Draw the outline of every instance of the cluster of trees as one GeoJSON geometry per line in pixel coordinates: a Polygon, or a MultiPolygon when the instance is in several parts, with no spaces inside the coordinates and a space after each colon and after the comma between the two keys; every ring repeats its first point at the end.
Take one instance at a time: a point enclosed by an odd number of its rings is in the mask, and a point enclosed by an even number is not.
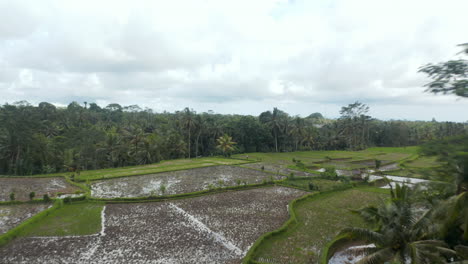
{"type": "Polygon", "coordinates": [[[356,150],[371,146],[399,146],[416,145],[428,140],[466,133],[466,124],[450,122],[394,121],[381,121],[368,116],[369,107],[364,104],[357,102],[344,107],[340,110],[341,117],[337,119],[327,119],[317,112],[306,117],[292,116],[276,108],[262,113],[258,116],[228,115],[216,114],[212,112],[198,113],[188,108],[174,113],[154,113],[149,109],[142,109],[136,105],[126,106],[111,104],[103,108],[94,103],[81,105],[75,102],[61,108],[45,102],[35,106],[24,101],[0,106],[0,174],[26,175],[44,173],[105,168],[153,163],[167,159],[216,155],[234,152],[251,152],[311,150],[332,150],[349,149],[356,150]],[[238,143],[226,146],[226,140],[238,143]]]}

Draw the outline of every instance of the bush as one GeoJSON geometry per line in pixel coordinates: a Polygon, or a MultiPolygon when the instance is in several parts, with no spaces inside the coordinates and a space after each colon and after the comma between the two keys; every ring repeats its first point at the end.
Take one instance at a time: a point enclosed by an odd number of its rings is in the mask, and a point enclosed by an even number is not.
{"type": "Polygon", "coordinates": [[[336,180],[338,179],[338,175],[336,171],[335,167],[331,166],[332,167],[326,167],[324,172],[321,173],[322,176],[328,178],[332,180],[336,180]]]}
{"type": "Polygon", "coordinates": [[[30,200],[33,200],[35,196],[35,192],[30,192],[29,196],[30,200]]]}
{"type": "Polygon", "coordinates": [[[263,170],[264,172],[264,168],[265,169],[263,165],[261,167],[262,172],[263,170]]]}
{"type": "Polygon", "coordinates": [[[15,199],[15,194],[13,191],[12,194],[11,192],[9,196],[10,200],[10,201],[14,201],[15,199]]]}
{"type": "Polygon", "coordinates": [[[306,168],[304,162],[303,164],[301,160],[297,160],[295,161],[296,167],[297,167],[301,169],[305,169],[306,168]]]}
{"type": "Polygon", "coordinates": [[[381,160],[375,159],[375,168],[378,169],[380,168],[381,164],[381,160]]]}
{"type": "Polygon", "coordinates": [[[50,202],[51,200],[48,194],[44,194],[43,196],[43,200],[46,202],[50,202]]]}
{"type": "Polygon", "coordinates": [[[291,172],[288,178],[288,179],[293,180],[295,175],[293,174],[295,173],[291,172]]]}
{"type": "Polygon", "coordinates": [[[64,198],[64,203],[71,203],[72,201],[71,197],[69,196],[68,196],[64,198]]]}
{"type": "Polygon", "coordinates": [[[308,189],[310,190],[314,190],[315,188],[315,187],[312,182],[309,182],[308,185],[308,189]]]}
{"type": "Polygon", "coordinates": [[[166,187],[163,183],[160,187],[160,191],[162,194],[163,195],[164,195],[166,190],[166,187]]]}

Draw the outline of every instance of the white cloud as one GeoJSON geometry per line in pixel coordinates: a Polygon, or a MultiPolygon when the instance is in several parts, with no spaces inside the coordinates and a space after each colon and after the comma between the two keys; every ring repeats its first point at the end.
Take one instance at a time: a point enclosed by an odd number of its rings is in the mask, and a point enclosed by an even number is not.
{"type": "Polygon", "coordinates": [[[465,13],[468,4],[465,0],[441,1],[381,1],[363,0],[305,1],[243,0],[237,1],[202,0],[198,1],[116,1],[2,0],[0,4],[0,16],[3,22],[0,26],[0,103],[26,99],[32,102],[49,101],[65,104],[72,100],[105,103],[138,104],[159,110],[179,110],[186,106],[202,111],[211,110],[224,113],[256,114],[276,106],[294,114],[306,115],[318,111],[330,116],[337,116],[340,106],[359,100],[370,105],[372,113],[378,118],[440,119],[464,121],[468,119],[460,109],[466,109],[468,102],[448,97],[424,94],[422,86],[428,79],[417,71],[418,67],[428,62],[436,62],[453,58],[457,50],[454,45],[468,41],[463,34],[468,26],[465,13]]]}

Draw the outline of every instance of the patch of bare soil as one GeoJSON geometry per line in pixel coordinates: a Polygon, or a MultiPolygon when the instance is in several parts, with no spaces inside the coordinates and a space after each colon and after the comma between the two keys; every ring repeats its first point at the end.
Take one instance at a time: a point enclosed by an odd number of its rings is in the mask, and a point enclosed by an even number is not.
{"type": "Polygon", "coordinates": [[[0,180],[0,201],[6,201],[10,200],[10,193],[15,193],[15,199],[17,200],[24,201],[29,200],[29,195],[31,192],[35,192],[35,198],[42,198],[43,195],[47,193],[50,197],[54,197],[58,193],[74,193],[80,189],[68,183],[65,179],[60,177],[42,178],[34,178],[2,177],[0,180]]]}
{"type": "Polygon", "coordinates": [[[76,237],[68,237],[20,238],[0,249],[0,263],[239,263],[255,240],[264,233],[279,228],[288,218],[287,204],[291,200],[306,194],[306,192],[283,187],[269,187],[257,189],[222,193],[206,196],[168,202],[130,204],[132,203],[107,205],[104,211],[103,229],[99,235],[76,237]]]}

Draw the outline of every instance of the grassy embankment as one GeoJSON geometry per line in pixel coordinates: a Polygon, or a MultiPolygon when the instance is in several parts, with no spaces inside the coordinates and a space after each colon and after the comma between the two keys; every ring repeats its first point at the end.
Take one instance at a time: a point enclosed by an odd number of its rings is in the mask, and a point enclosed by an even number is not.
{"type": "MultiPolygon", "coordinates": [[[[220,165],[232,165],[243,164],[249,162],[244,160],[223,158],[219,157],[213,157],[209,158],[182,159],[162,161],[162,162],[153,164],[127,167],[94,170],[82,171],[75,176],[75,180],[79,181],[96,180],[114,178],[150,174],[171,171],[181,170],[205,167],[220,165]]],[[[33,177],[45,177],[68,176],[72,176],[71,171],[66,173],[60,173],[36,175],[33,177]]]]}
{"type": "Polygon", "coordinates": [[[39,222],[29,225],[21,232],[21,236],[58,236],[81,235],[88,235],[98,233],[101,229],[101,212],[103,209],[103,203],[98,203],[80,202],[73,204],[66,204],[61,207],[47,216],[39,222]]]}
{"type": "Polygon", "coordinates": [[[370,204],[377,204],[384,198],[388,197],[388,191],[371,187],[364,187],[335,192],[326,193],[312,196],[297,203],[294,209],[297,217],[297,223],[291,225],[287,227],[286,231],[278,234],[260,244],[256,250],[254,255],[254,259],[260,262],[279,263],[318,263],[322,248],[337,235],[342,228],[353,226],[355,227],[364,226],[364,222],[356,215],[350,213],[349,209],[357,209],[370,204]]]}

